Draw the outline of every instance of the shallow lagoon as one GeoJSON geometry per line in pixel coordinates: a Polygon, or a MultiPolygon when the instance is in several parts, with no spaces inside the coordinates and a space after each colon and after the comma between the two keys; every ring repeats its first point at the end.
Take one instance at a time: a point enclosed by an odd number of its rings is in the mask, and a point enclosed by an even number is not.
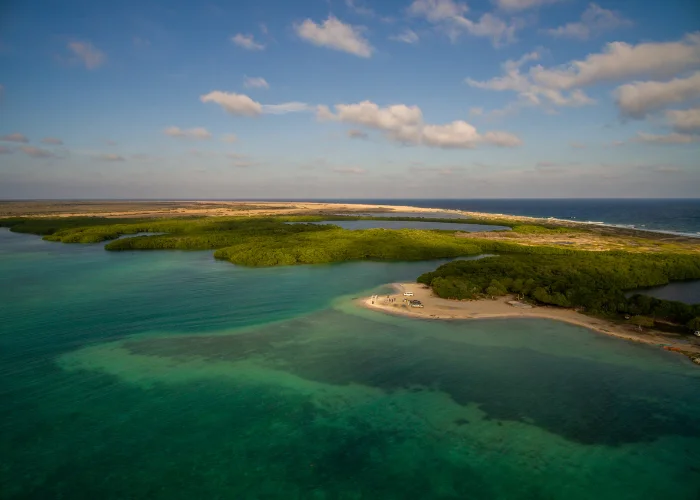
{"type": "Polygon", "coordinates": [[[209,252],[105,252],[100,245],[62,245],[0,230],[0,313],[4,319],[0,343],[0,423],[0,489],[7,498],[427,498],[681,498],[695,499],[700,489],[700,420],[699,371],[685,358],[647,346],[615,340],[578,327],[546,321],[434,322],[392,317],[355,307],[352,298],[392,281],[409,280],[437,263],[357,263],[248,270],[214,260],[209,252]]]}
{"type": "MultiPolygon", "coordinates": [[[[458,219],[466,217],[460,213],[446,212],[406,212],[394,211],[392,212],[379,212],[357,213],[353,215],[377,217],[404,217],[427,218],[458,219]]],[[[339,215],[348,215],[348,213],[340,213],[339,215]]]]}
{"type": "Polygon", "coordinates": [[[683,302],[687,304],[696,304],[700,303],[700,280],[692,280],[681,282],[674,282],[666,285],[637,290],[633,293],[638,293],[651,296],[657,298],[667,300],[683,302]]]}
{"type": "Polygon", "coordinates": [[[413,229],[430,230],[435,229],[442,230],[472,232],[491,231],[510,231],[512,228],[502,226],[460,223],[452,223],[421,221],[395,221],[373,220],[344,220],[340,221],[329,221],[311,222],[311,224],[331,225],[335,225],[348,230],[367,229],[379,228],[386,229],[413,229]]]}

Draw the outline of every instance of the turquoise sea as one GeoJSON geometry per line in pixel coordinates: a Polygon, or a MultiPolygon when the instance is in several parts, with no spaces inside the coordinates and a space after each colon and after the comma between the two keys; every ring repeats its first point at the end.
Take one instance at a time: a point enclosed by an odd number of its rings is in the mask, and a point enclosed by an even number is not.
{"type": "Polygon", "coordinates": [[[616,340],[578,327],[544,320],[420,321],[359,309],[351,299],[435,268],[439,263],[369,263],[248,269],[213,260],[210,252],[105,252],[102,245],[63,245],[0,229],[0,498],[65,499],[660,499],[697,499],[700,494],[700,370],[685,358],[653,347],[616,340]]]}

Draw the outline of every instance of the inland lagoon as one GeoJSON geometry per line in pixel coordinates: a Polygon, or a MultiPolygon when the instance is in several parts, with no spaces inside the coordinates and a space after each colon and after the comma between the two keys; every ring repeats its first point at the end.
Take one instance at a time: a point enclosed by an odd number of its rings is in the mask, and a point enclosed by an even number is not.
{"type": "Polygon", "coordinates": [[[492,231],[508,231],[512,229],[504,226],[461,223],[414,221],[367,220],[350,220],[348,221],[328,221],[312,222],[312,224],[333,225],[350,230],[379,228],[382,229],[418,229],[475,232],[492,231]]]}
{"type": "Polygon", "coordinates": [[[2,498],[74,498],[461,499],[697,499],[700,488],[700,371],[687,358],[655,348],[614,339],[577,326],[545,320],[482,320],[443,322],[396,317],[356,307],[353,298],[386,291],[385,283],[413,280],[446,261],[399,263],[362,262],[309,266],[242,268],[213,258],[211,252],[105,252],[104,244],[64,245],[0,229],[0,377],[0,489],[2,498]]]}

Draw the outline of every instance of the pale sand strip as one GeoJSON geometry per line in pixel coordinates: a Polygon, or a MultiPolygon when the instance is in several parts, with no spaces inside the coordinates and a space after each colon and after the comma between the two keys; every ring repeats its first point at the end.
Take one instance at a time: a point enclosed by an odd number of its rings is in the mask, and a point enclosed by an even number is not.
{"type": "Polygon", "coordinates": [[[504,297],[493,300],[486,299],[482,300],[464,301],[443,299],[435,296],[430,288],[417,283],[396,283],[392,285],[397,293],[388,295],[379,295],[375,300],[371,297],[359,299],[358,303],[365,307],[389,313],[424,319],[453,320],[505,318],[541,318],[555,320],[585,327],[598,332],[623,339],[659,346],[666,346],[681,350],[692,358],[691,353],[700,354],[700,346],[691,338],[692,344],[685,342],[679,337],[648,329],[640,332],[632,325],[620,324],[598,318],[587,316],[570,309],[542,306],[536,306],[529,309],[515,307],[507,302],[514,300],[514,297],[504,297]],[[422,301],[424,308],[410,307],[403,299],[422,301]],[[405,297],[403,292],[413,292],[413,296],[405,297]]]}
{"type": "MultiPolygon", "coordinates": [[[[69,202],[58,202],[52,205],[50,213],[23,213],[20,206],[3,216],[59,217],[70,217],[91,215],[105,217],[141,217],[168,216],[172,217],[185,216],[250,216],[319,214],[332,212],[345,213],[362,213],[376,211],[421,213],[428,217],[439,217],[447,212],[457,212],[442,209],[413,207],[409,206],[313,202],[217,201],[193,201],[183,202],[181,206],[161,206],[158,202],[153,202],[151,207],[144,206],[150,202],[143,202],[139,208],[126,210],[103,209],[98,203],[94,203],[94,210],[73,211],[74,206],[69,202]]],[[[110,207],[118,206],[118,202],[110,203],[110,207]]]]}

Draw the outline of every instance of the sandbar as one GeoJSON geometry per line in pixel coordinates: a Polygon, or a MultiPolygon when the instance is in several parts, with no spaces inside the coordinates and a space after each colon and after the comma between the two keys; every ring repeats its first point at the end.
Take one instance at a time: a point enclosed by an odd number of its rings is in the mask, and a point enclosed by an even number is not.
{"type": "Polygon", "coordinates": [[[494,299],[466,300],[453,300],[437,297],[428,286],[417,283],[393,283],[394,293],[357,299],[357,303],[364,307],[388,313],[430,320],[456,320],[510,318],[537,318],[554,320],[585,327],[600,333],[627,340],[658,346],[684,354],[696,362],[700,363],[700,342],[694,339],[646,328],[639,331],[636,326],[585,315],[572,309],[549,306],[541,306],[521,303],[513,296],[499,297],[494,299]],[[418,300],[423,304],[422,308],[412,307],[408,300],[418,300]],[[411,296],[403,296],[406,291],[414,294],[411,296]]]}

